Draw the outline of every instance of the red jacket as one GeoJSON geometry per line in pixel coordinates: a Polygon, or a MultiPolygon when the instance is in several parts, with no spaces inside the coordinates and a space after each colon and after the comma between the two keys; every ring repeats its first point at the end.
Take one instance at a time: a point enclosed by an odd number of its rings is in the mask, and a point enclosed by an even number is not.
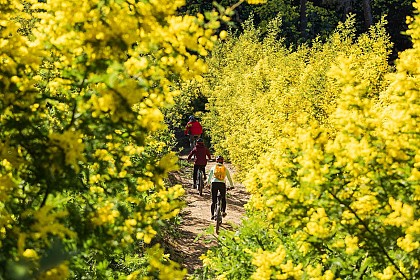
{"type": "Polygon", "coordinates": [[[197,121],[196,120],[194,121],[189,121],[186,126],[184,133],[186,135],[190,134],[193,135],[198,135],[202,134],[202,128],[201,124],[197,121]]]}
{"type": "Polygon", "coordinates": [[[191,151],[188,156],[188,160],[190,160],[195,153],[195,159],[194,164],[197,165],[204,165],[204,167],[207,163],[207,157],[209,159],[211,159],[211,155],[209,149],[206,147],[205,147],[203,143],[197,143],[195,147],[191,151]]]}

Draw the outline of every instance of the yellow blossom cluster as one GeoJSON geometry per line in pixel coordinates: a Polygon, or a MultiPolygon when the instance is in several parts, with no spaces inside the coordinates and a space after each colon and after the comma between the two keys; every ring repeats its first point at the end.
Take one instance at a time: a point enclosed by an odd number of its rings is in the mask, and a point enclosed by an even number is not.
{"type": "Polygon", "coordinates": [[[56,235],[62,238],[67,235],[67,236],[74,237],[75,233],[60,223],[60,219],[62,219],[68,216],[68,213],[65,211],[55,211],[57,212],[50,211],[55,207],[48,205],[44,205],[41,209],[34,213],[30,211],[25,212],[24,215],[33,215],[36,221],[31,227],[32,232],[31,234],[34,239],[44,239],[50,234],[56,235]]]}
{"type": "Polygon", "coordinates": [[[392,196],[389,199],[389,203],[393,211],[388,215],[384,221],[385,224],[388,224],[401,227],[407,227],[407,226],[412,224],[414,220],[415,207],[411,206],[412,205],[405,204],[400,201],[395,200],[392,196]]]}
{"type": "Polygon", "coordinates": [[[397,245],[407,252],[411,252],[420,248],[420,243],[416,237],[412,234],[408,233],[403,237],[398,238],[397,241],[397,245]]]}
{"type": "Polygon", "coordinates": [[[326,213],[324,208],[320,208],[316,209],[311,209],[308,214],[309,220],[306,224],[305,230],[309,235],[316,236],[322,239],[324,238],[328,238],[332,235],[331,234],[335,232],[335,221],[331,221],[326,213]]]}
{"type": "Polygon", "coordinates": [[[120,215],[119,211],[114,208],[116,206],[112,203],[107,201],[105,201],[104,205],[99,208],[95,214],[91,219],[93,224],[100,226],[104,224],[112,224],[114,223],[116,218],[120,216],[120,215]]]}
{"type": "Polygon", "coordinates": [[[395,278],[395,273],[393,267],[389,266],[382,271],[384,272],[376,272],[374,276],[381,280],[390,280],[395,278]]]}
{"type": "Polygon", "coordinates": [[[16,0],[12,0],[2,3],[2,12],[0,15],[0,47],[2,51],[0,55],[0,60],[2,61],[0,79],[0,83],[4,86],[0,93],[1,100],[7,104],[15,102],[21,105],[30,106],[30,103],[26,104],[26,98],[30,97],[36,81],[31,78],[36,75],[34,71],[38,69],[44,54],[40,40],[30,40],[26,37],[20,35],[18,31],[23,25],[16,20],[10,20],[16,18],[28,19],[28,17],[24,12],[24,4],[20,1],[16,0]],[[16,89],[23,94],[12,94],[16,89]]]}
{"type": "Polygon", "coordinates": [[[79,161],[84,161],[85,158],[83,154],[84,150],[84,145],[82,139],[82,135],[78,132],[67,130],[60,134],[56,133],[49,134],[50,139],[52,144],[50,149],[56,149],[57,147],[62,150],[65,156],[65,164],[73,167],[77,172],[79,169],[79,161]]]}
{"type": "Polygon", "coordinates": [[[326,270],[323,274],[323,268],[321,264],[317,264],[316,266],[309,265],[307,268],[307,271],[309,279],[318,280],[331,280],[335,279],[334,274],[331,270],[326,270]]]}
{"type": "Polygon", "coordinates": [[[273,276],[276,279],[301,279],[303,273],[302,268],[302,264],[294,265],[291,260],[286,260],[286,251],[281,245],[273,252],[268,252],[261,249],[254,253],[252,262],[256,267],[256,271],[252,275],[252,279],[272,279],[273,276]],[[276,267],[275,272],[270,268],[276,267]]]}
{"type": "Polygon", "coordinates": [[[159,272],[159,279],[169,279],[180,280],[184,279],[184,278],[187,273],[187,269],[180,269],[180,265],[168,259],[168,255],[165,255],[163,250],[158,244],[148,250],[149,262],[150,263],[149,270],[150,276],[146,276],[141,279],[149,280],[156,279],[153,275],[153,273],[159,272]]]}

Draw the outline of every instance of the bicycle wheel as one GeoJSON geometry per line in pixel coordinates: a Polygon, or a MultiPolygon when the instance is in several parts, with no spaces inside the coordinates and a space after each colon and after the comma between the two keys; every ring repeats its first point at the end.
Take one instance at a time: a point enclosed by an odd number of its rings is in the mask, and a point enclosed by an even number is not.
{"type": "Polygon", "coordinates": [[[196,145],[196,142],[198,138],[197,136],[192,136],[190,139],[190,149],[193,150],[193,149],[196,145]]]}
{"type": "Polygon", "coordinates": [[[204,178],[203,174],[201,170],[198,170],[198,175],[197,173],[198,179],[197,177],[198,187],[199,195],[202,196],[202,194],[204,186],[204,178]]]}
{"type": "Polygon", "coordinates": [[[195,141],[194,140],[190,140],[190,150],[194,150],[193,149],[195,146],[195,141]]]}
{"type": "Polygon", "coordinates": [[[219,232],[220,226],[222,222],[221,205],[221,197],[219,193],[217,201],[216,208],[215,213],[216,211],[215,224],[215,229],[217,235],[219,232]]]}
{"type": "Polygon", "coordinates": [[[197,177],[195,184],[194,185],[194,189],[198,190],[199,188],[199,182],[197,177]]]}

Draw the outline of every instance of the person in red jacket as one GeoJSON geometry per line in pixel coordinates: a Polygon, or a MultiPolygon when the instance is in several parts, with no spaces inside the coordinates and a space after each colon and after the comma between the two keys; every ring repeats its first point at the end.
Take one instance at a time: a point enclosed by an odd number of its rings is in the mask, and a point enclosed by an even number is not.
{"type": "Polygon", "coordinates": [[[187,124],[185,128],[184,134],[187,135],[189,135],[190,145],[191,150],[194,148],[196,139],[200,138],[203,131],[201,124],[196,120],[194,116],[190,116],[189,118],[189,122],[187,124]]]}
{"type": "Polygon", "coordinates": [[[195,187],[197,178],[198,169],[201,169],[204,175],[204,180],[206,180],[206,177],[205,168],[207,164],[207,157],[210,161],[211,159],[211,155],[209,150],[204,144],[203,140],[200,137],[197,141],[196,145],[191,151],[189,154],[187,159],[190,160],[195,155],[193,174],[193,188],[195,187]]]}

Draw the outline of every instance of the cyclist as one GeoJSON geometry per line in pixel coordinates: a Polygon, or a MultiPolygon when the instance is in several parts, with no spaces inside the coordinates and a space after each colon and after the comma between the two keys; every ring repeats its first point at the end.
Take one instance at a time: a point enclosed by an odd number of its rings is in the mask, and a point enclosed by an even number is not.
{"type": "Polygon", "coordinates": [[[209,173],[208,180],[208,186],[211,182],[212,205],[211,203],[211,216],[214,220],[214,212],[215,206],[217,202],[217,198],[218,192],[220,192],[222,201],[222,216],[225,217],[226,215],[226,185],[225,181],[226,176],[230,184],[231,188],[234,188],[233,184],[229,170],[224,165],[224,158],[219,155],[216,159],[216,165],[212,167],[209,173]]]}
{"type": "Polygon", "coordinates": [[[201,169],[203,173],[204,177],[204,181],[206,178],[205,168],[207,164],[207,157],[210,161],[211,155],[209,150],[204,144],[204,143],[203,139],[199,138],[196,143],[195,147],[193,148],[189,154],[187,159],[190,160],[195,155],[193,174],[193,189],[196,185],[197,175],[199,169],[201,169]]]}
{"type": "Polygon", "coordinates": [[[185,135],[189,135],[190,145],[191,151],[194,147],[194,140],[201,137],[201,135],[203,131],[201,124],[199,123],[193,115],[192,114],[189,118],[189,120],[185,128],[184,133],[185,135]]]}

